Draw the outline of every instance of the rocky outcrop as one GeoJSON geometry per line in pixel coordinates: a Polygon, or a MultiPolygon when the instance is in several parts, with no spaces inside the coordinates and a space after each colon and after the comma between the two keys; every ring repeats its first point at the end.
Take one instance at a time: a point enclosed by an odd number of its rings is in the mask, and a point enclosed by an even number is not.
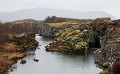
{"type": "Polygon", "coordinates": [[[120,55],[120,48],[119,50],[120,46],[120,20],[113,20],[115,21],[111,21],[111,22],[108,26],[106,30],[106,34],[104,36],[100,37],[100,42],[101,48],[95,51],[95,62],[100,68],[104,69],[103,65],[106,61],[107,62],[111,65],[107,68],[110,69],[111,69],[112,66],[113,68],[112,69],[117,72],[120,70],[118,70],[114,69],[118,67],[116,65],[114,67],[114,64],[115,64],[118,62],[120,55]]]}
{"type": "Polygon", "coordinates": [[[120,49],[119,50],[120,44],[120,36],[106,36],[108,37],[104,36],[106,37],[102,37],[100,43],[101,41],[101,47],[102,45],[101,49],[100,49],[95,52],[96,56],[95,61],[97,63],[99,63],[99,65],[105,61],[112,63],[111,64],[116,61],[116,58],[119,57],[120,49]]]}
{"type": "Polygon", "coordinates": [[[37,24],[32,26],[33,32],[37,33],[43,36],[52,37],[54,37],[55,33],[57,33],[59,29],[58,27],[53,27],[48,24],[44,22],[39,22],[41,23],[37,23],[37,24]]]}
{"type": "Polygon", "coordinates": [[[18,61],[16,60],[22,59],[25,55],[25,51],[30,49],[34,49],[35,51],[35,47],[36,48],[38,44],[33,35],[34,34],[30,32],[32,32],[31,29],[30,24],[31,26],[31,24],[24,22],[19,21],[19,22],[17,21],[15,22],[13,22],[1,23],[0,28],[0,74],[5,74],[10,68],[11,70],[11,66],[15,63],[18,61]]]}
{"type": "Polygon", "coordinates": [[[66,29],[59,31],[60,32],[56,33],[55,38],[56,36],[55,40],[56,41],[46,47],[46,50],[49,51],[65,52],[77,53],[81,54],[79,53],[83,53],[86,52],[88,48],[87,48],[89,41],[88,40],[89,36],[88,31],[88,26],[86,25],[81,25],[77,24],[79,25],[72,25],[71,27],[65,28],[66,29]]]}
{"type": "Polygon", "coordinates": [[[21,59],[20,64],[25,64],[26,62],[26,60],[22,60],[21,59]]]}
{"type": "Polygon", "coordinates": [[[108,27],[111,22],[112,21],[108,18],[99,18],[93,21],[88,23],[89,22],[81,22],[80,24],[76,24],[69,26],[64,29],[60,30],[57,34],[56,32],[55,38],[55,42],[52,43],[46,47],[46,50],[49,51],[55,51],[59,52],[63,51],[66,52],[70,52],[74,53],[75,52],[79,52],[81,54],[80,52],[85,53],[89,50],[88,49],[94,48],[98,48],[102,47],[100,45],[100,37],[104,36],[107,32],[108,27]]]}
{"type": "Polygon", "coordinates": [[[23,36],[21,37],[22,36],[19,37],[15,35],[16,36],[12,35],[14,36],[2,35],[0,35],[0,49],[1,47],[0,52],[0,74],[3,74],[9,70],[13,64],[17,62],[17,60],[22,59],[25,55],[25,51],[27,50],[34,49],[35,51],[35,47],[36,48],[38,44],[35,40],[34,37],[33,37],[30,35],[23,36]]]}

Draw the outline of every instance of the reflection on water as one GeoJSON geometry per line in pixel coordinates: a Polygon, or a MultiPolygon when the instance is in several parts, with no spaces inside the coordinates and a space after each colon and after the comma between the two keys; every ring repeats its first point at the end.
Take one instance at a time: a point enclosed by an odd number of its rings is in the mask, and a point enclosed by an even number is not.
{"type": "Polygon", "coordinates": [[[27,52],[27,56],[24,58],[27,62],[27,63],[23,65],[19,64],[20,61],[17,61],[19,62],[15,65],[16,67],[17,68],[13,70],[15,71],[8,73],[11,74],[98,74],[101,70],[95,66],[93,56],[92,54],[89,54],[86,56],[81,55],[69,54],[58,53],[46,52],[44,46],[48,44],[54,40],[45,37],[37,36],[36,35],[36,40],[38,41],[40,45],[43,45],[38,47],[40,48],[36,48],[36,51],[35,52],[31,51],[27,52]],[[39,62],[35,62],[31,59],[35,58],[39,59],[39,62]]]}

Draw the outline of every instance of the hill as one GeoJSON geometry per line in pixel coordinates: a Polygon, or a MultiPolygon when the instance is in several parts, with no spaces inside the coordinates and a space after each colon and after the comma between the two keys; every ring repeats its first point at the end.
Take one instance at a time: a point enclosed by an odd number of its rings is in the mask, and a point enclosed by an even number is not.
{"type": "Polygon", "coordinates": [[[100,17],[98,18],[103,17],[111,17],[111,19],[116,19],[116,18],[108,13],[100,11],[87,12],[83,12],[72,10],[64,9],[60,9],[46,8],[32,8],[30,9],[25,9],[9,12],[1,12],[0,15],[0,20],[3,21],[12,21],[22,19],[28,19],[29,18],[36,19],[40,20],[38,19],[44,19],[48,16],[55,16],[66,17],[70,18],[85,19],[89,19],[87,18],[91,19],[94,19],[100,17]]]}

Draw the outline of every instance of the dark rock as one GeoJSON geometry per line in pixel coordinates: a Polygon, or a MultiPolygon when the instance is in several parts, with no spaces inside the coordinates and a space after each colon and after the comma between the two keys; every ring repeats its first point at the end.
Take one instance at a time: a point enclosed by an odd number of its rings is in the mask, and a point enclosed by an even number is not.
{"type": "Polygon", "coordinates": [[[26,60],[22,60],[21,59],[20,64],[25,64],[26,62],[26,60]]]}
{"type": "Polygon", "coordinates": [[[38,45],[41,46],[43,45],[38,45]]]}
{"type": "Polygon", "coordinates": [[[39,60],[34,58],[33,60],[36,62],[39,62],[39,60]]]}

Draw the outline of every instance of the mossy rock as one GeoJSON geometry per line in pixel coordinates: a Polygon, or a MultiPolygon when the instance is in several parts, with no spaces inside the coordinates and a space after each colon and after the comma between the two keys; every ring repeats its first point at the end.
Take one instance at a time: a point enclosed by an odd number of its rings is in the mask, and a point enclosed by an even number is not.
{"type": "Polygon", "coordinates": [[[58,49],[63,50],[69,50],[72,49],[68,46],[58,46],[58,49]]]}
{"type": "Polygon", "coordinates": [[[20,64],[25,64],[26,62],[26,60],[22,60],[21,59],[20,64]]]}
{"type": "Polygon", "coordinates": [[[75,49],[81,49],[87,46],[87,42],[82,41],[80,42],[75,45],[75,49]]]}
{"type": "Polygon", "coordinates": [[[103,70],[103,71],[98,74],[112,74],[107,70],[103,70]]]}
{"type": "Polygon", "coordinates": [[[111,65],[110,64],[109,62],[105,62],[102,64],[104,68],[107,68],[111,65]]]}
{"type": "Polygon", "coordinates": [[[97,56],[101,53],[101,49],[96,49],[98,50],[94,51],[95,56],[97,56]]]}

